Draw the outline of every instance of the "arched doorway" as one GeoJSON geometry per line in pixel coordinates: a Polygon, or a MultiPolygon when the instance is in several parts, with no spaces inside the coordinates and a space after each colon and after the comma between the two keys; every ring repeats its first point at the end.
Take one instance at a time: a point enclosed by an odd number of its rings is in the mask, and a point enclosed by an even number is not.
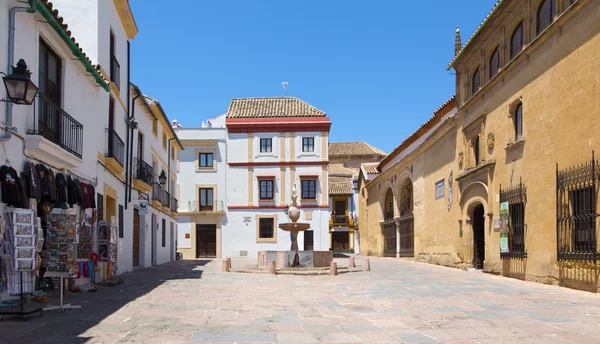
{"type": "Polygon", "coordinates": [[[395,257],[397,252],[396,245],[397,243],[396,228],[394,220],[394,207],[393,194],[392,190],[388,188],[384,199],[383,210],[384,219],[383,228],[384,246],[383,255],[386,257],[395,257]]]}
{"type": "Polygon", "coordinates": [[[472,219],[473,239],[473,266],[477,269],[483,269],[483,265],[485,258],[485,213],[484,208],[482,204],[478,204],[473,210],[472,219]]]}
{"type": "Polygon", "coordinates": [[[399,236],[399,257],[414,257],[414,236],[413,193],[413,189],[412,182],[407,178],[402,185],[400,193],[400,216],[398,228],[399,236]]]}

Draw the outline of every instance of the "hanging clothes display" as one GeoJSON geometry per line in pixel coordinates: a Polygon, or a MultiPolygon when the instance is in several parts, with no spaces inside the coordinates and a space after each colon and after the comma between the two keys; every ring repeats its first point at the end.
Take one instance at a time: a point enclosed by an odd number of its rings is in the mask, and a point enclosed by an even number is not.
{"type": "Polygon", "coordinates": [[[54,173],[51,169],[47,169],[48,182],[50,199],[54,202],[57,201],[57,193],[55,179],[54,173]]]}
{"type": "Polygon", "coordinates": [[[7,204],[8,206],[19,207],[21,203],[20,202],[18,180],[17,172],[13,168],[9,166],[2,166],[0,169],[0,183],[2,187],[2,202],[7,204]]]}
{"type": "Polygon", "coordinates": [[[62,203],[66,203],[68,202],[67,191],[67,182],[63,174],[58,172],[55,176],[55,185],[57,193],[57,198],[58,202],[62,203]]]}
{"type": "Polygon", "coordinates": [[[41,164],[36,165],[37,173],[38,171],[41,187],[41,197],[39,198],[42,198],[47,195],[49,196],[50,194],[50,189],[48,175],[48,171],[45,165],[41,164]]]}
{"type": "Polygon", "coordinates": [[[32,162],[27,162],[25,169],[22,173],[27,177],[28,187],[28,197],[31,198],[41,199],[42,196],[41,191],[41,184],[38,171],[35,166],[32,162]]]}

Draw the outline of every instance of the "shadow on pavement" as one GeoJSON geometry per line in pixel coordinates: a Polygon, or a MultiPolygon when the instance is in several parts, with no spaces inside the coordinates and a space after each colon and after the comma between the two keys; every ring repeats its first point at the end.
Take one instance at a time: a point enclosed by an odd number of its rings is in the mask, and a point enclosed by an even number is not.
{"type": "MultiPolygon", "coordinates": [[[[58,310],[46,311],[41,318],[36,314],[31,315],[27,321],[11,316],[5,316],[0,323],[0,343],[74,343],[78,344],[87,342],[89,338],[79,337],[89,329],[99,324],[101,321],[125,306],[130,302],[144,296],[159,286],[172,281],[184,279],[201,279],[204,269],[197,269],[206,265],[212,260],[180,260],[149,268],[145,268],[119,275],[123,280],[124,284],[111,287],[107,286],[99,286],[97,292],[79,293],[69,293],[65,294],[64,304],[82,305],[82,310],[67,310],[66,314],[58,310]]],[[[58,298],[51,298],[50,303],[59,304],[58,298]]]]}

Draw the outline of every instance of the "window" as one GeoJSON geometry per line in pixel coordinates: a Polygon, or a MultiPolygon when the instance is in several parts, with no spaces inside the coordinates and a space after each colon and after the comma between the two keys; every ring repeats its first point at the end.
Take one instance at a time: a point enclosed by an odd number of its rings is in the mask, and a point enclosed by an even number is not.
{"type": "Polygon", "coordinates": [[[489,78],[491,79],[498,73],[500,64],[500,58],[499,49],[497,46],[496,48],[493,52],[490,58],[489,67],[489,78]]]}
{"type": "Polygon", "coordinates": [[[473,151],[475,162],[475,166],[478,166],[480,162],[480,136],[478,135],[475,139],[473,143],[473,151]]]}
{"type": "Polygon", "coordinates": [[[213,188],[200,188],[199,191],[199,206],[198,210],[201,211],[212,211],[213,209],[213,192],[214,192],[213,188]]]}
{"type": "Polygon", "coordinates": [[[153,133],[156,137],[158,134],[158,122],[157,120],[153,120],[152,123],[153,129],[153,133]]]}
{"type": "Polygon", "coordinates": [[[515,142],[521,140],[522,136],[522,105],[523,104],[519,103],[516,108],[514,113],[514,117],[515,137],[515,142]]]}
{"type": "Polygon", "coordinates": [[[164,132],[162,138],[162,140],[163,147],[166,151],[167,147],[167,136],[164,132]]]}
{"type": "Polygon", "coordinates": [[[510,53],[510,57],[511,61],[513,59],[522,51],[524,42],[524,37],[523,22],[521,21],[517,26],[513,32],[511,38],[510,53]]]}
{"type": "Polygon", "coordinates": [[[386,193],[385,199],[384,210],[384,217],[385,221],[388,221],[393,220],[394,214],[394,208],[393,193],[391,189],[388,189],[386,193]]]}
{"type": "Polygon", "coordinates": [[[259,180],[259,189],[260,195],[259,199],[262,200],[273,200],[274,198],[274,180],[270,179],[263,179],[259,180]]]}
{"type": "Polygon", "coordinates": [[[480,72],[478,67],[473,74],[472,79],[472,95],[475,95],[479,89],[480,87],[480,72]]]}
{"type": "Polygon", "coordinates": [[[275,223],[274,218],[259,218],[259,233],[258,238],[261,239],[272,239],[274,238],[275,230],[275,223]]]}
{"type": "Polygon", "coordinates": [[[162,247],[166,247],[166,220],[164,219],[162,219],[162,238],[161,238],[162,240],[161,245],[162,243],[162,247]]]}
{"type": "Polygon", "coordinates": [[[505,189],[500,188],[500,203],[508,203],[508,222],[507,226],[508,234],[508,252],[501,252],[501,258],[523,258],[527,257],[525,245],[525,239],[526,235],[525,231],[526,227],[525,222],[525,212],[526,188],[521,181],[518,185],[505,189]]]}
{"type": "Polygon", "coordinates": [[[268,152],[272,152],[272,139],[270,138],[261,138],[260,141],[260,151],[261,153],[268,152]]]}
{"type": "Polygon", "coordinates": [[[143,154],[144,148],[143,150],[144,142],[144,134],[138,131],[138,136],[137,155],[138,161],[143,161],[143,154]]]}
{"type": "Polygon", "coordinates": [[[537,11],[536,22],[536,35],[538,35],[546,29],[553,21],[556,9],[556,0],[543,0],[540,4],[537,11]]]}
{"type": "Polygon", "coordinates": [[[302,199],[311,200],[315,200],[316,198],[316,183],[317,181],[313,179],[304,179],[306,180],[301,180],[301,197],[302,199]]]}
{"type": "Polygon", "coordinates": [[[305,152],[314,152],[314,137],[305,137],[301,139],[303,144],[302,147],[302,151],[305,152]]]}
{"type": "Polygon", "coordinates": [[[174,146],[171,146],[171,160],[174,161],[175,161],[175,150],[174,146]]]}
{"type": "Polygon", "coordinates": [[[574,220],[574,229],[572,237],[575,252],[582,252],[593,251],[595,247],[594,239],[593,237],[595,233],[595,216],[590,217],[590,213],[595,213],[595,191],[591,187],[587,187],[572,191],[570,197],[572,212],[574,220]]]}
{"type": "Polygon", "coordinates": [[[213,157],[213,153],[199,153],[199,167],[213,167],[214,160],[213,157]]]}
{"type": "Polygon", "coordinates": [[[46,99],[50,101],[59,108],[61,104],[61,95],[60,91],[61,85],[60,81],[61,73],[61,61],[55,53],[42,41],[40,41],[39,58],[39,93],[43,95],[46,99]]]}
{"type": "Polygon", "coordinates": [[[112,83],[114,83],[118,90],[120,88],[120,66],[116,57],[115,40],[114,32],[110,31],[110,79],[112,83]]]}

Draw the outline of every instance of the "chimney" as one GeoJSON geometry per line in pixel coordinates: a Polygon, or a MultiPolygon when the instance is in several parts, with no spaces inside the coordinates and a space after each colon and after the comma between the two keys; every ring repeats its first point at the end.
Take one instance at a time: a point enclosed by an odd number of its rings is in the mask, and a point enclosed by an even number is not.
{"type": "Polygon", "coordinates": [[[455,46],[455,57],[458,55],[462,48],[462,43],[461,41],[460,30],[458,26],[456,27],[455,46]]]}

